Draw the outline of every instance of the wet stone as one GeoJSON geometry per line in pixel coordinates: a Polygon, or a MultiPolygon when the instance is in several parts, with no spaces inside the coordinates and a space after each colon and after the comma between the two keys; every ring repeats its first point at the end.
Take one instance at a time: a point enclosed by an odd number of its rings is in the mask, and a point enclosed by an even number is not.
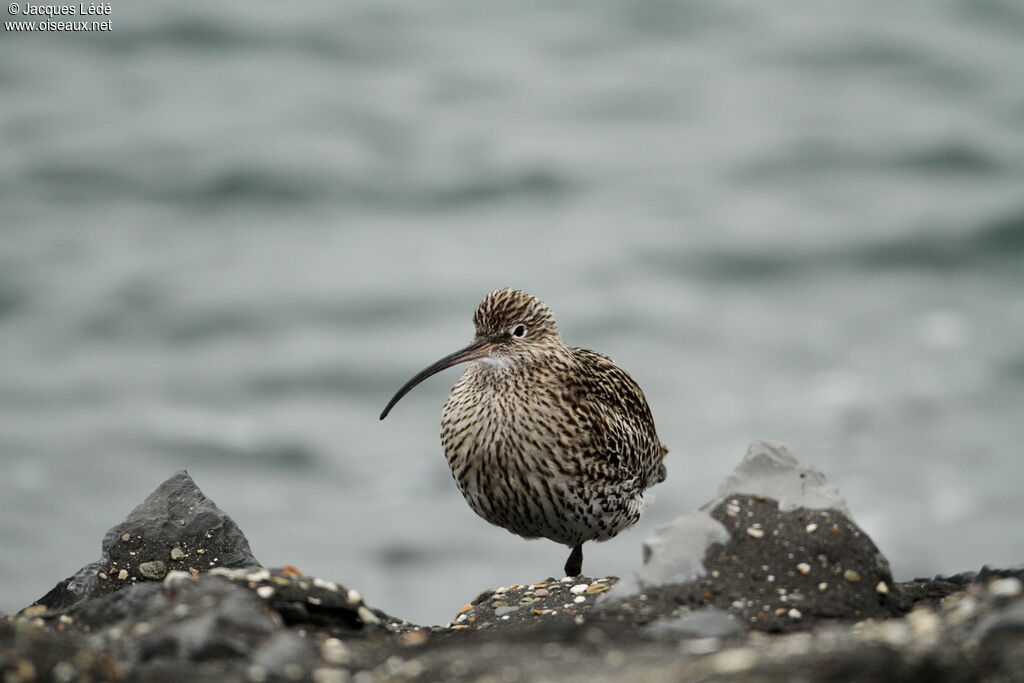
{"type": "Polygon", "coordinates": [[[139,573],[145,578],[153,580],[160,580],[164,578],[167,572],[166,565],[160,561],[152,561],[150,562],[145,562],[139,565],[139,573]]]}

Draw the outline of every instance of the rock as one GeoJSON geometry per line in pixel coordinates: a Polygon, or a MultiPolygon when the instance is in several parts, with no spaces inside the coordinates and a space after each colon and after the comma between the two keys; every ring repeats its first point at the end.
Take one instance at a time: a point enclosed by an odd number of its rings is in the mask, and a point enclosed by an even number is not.
{"type": "MultiPolygon", "coordinates": [[[[180,536],[154,548],[141,528],[111,530],[103,546],[122,544],[137,552],[138,564],[114,567],[132,575],[120,582],[108,564],[103,572],[119,589],[90,593],[63,609],[39,604],[0,618],[0,681],[79,680],[314,681],[318,683],[388,680],[725,680],[791,681],[962,680],[993,681],[1024,680],[1024,569],[994,570],[895,584],[878,550],[842,509],[785,504],[765,494],[730,493],[699,514],[720,527],[720,534],[690,566],[704,573],[684,582],[646,585],[641,592],[617,598],[616,578],[569,577],[487,590],[458,611],[449,627],[421,627],[368,608],[359,593],[338,583],[302,575],[296,568],[215,567],[204,573],[173,564],[162,581],[140,579],[174,562],[171,551],[180,548],[185,562],[228,554],[180,536]]],[[[648,544],[648,557],[672,558],[672,545],[648,544]]],[[[787,501],[799,500],[778,487],[787,501]]]]}
{"type": "Polygon", "coordinates": [[[773,498],[742,495],[725,499],[709,512],[732,533],[729,542],[709,548],[705,563],[709,573],[699,581],[703,593],[712,596],[710,603],[728,609],[750,627],[771,630],[792,630],[797,628],[790,611],[795,608],[799,618],[857,619],[892,616],[900,612],[898,606],[890,602],[888,594],[875,590],[880,583],[893,584],[888,564],[869,537],[841,511],[800,508],[784,512],[773,498]],[[762,537],[754,537],[740,532],[754,525],[765,532],[762,537]],[[805,530],[809,524],[816,524],[816,530],[810,533],[805,530]],[[811,565],[806,574],[800,565],[811,565]]]}
{"type": "Polygon", "coordinates": [[[861,529],[849,519],[845,502],[820,472],[799,463],[783,445],[754,441],[739,465],[720,487],[718,495],[699,509],[655,530],[644,546],[644,565],[609,593],[610,600],[628,600],[649,619],[673,613],[681,605],[692,607],[712,605],[736,615],[749,628],[765,630],[795,630],[808,619],[892,616],[901,610],[886,589],[893,584],[887,561],[861,529]],[[642,594],[654,598],[639,606],[635,599],[642,594]]]}
{"type": "Polygon", "coordinates": [[[71,577],[62,581],[34,604],[44,605],[51,614],[67,613],[87,600],[109,594],[141,578],[140,565],[171,557],[169,569],[203,573],[214,567],[235,567],[258,566],[245,537],[231,518],[206,497],[185,471],[180,471],[165,481],[121,522],[106,533],[103,540],[101,559],[82,568],[71,577]],[[179,560],[174,560],[170,553],[176,547],[186,554],[179,560]],[[113,581],[109,576],[124,575],[124,581],[113,581]]]}
{"type": "Polygon", "coordinates": [[[166,565],[160,561],[143,562],[139,566],[139,573],[145,578],[153,580],[160,580],[164,578],[167,572],[166,565]]]}
{"type": "Polygon", "coordinates": [[[312,664],[320,658],[319,650],[312,640],[290,631],[278,631],[265,641],[254,653],[253,664],[265,670],[275,678],[283,680],[301,680],[305,678],[312,664]]]}

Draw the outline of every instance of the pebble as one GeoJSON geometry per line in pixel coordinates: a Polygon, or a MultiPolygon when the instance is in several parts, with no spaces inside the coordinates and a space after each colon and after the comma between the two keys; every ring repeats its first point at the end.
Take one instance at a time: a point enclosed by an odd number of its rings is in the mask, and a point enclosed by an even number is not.
{"type": "Polygon", "coordinates": [[[148,579],[157,580],[161,580],[166,576],[167,572],[166,566],[162,561],[158,561],[143,562],[138,568],[141,575],[148,579]]]}
{"type": "Polygon", "coordinates": [[[876,585],[875,589],[877,593],[885,595],[889,593],[889,588],[885,581],[881,581],[876,585]]]}
{"type": "Polygon", "coordinates": [[[350,680],[350,676],[348,672],[340,669],[333,669],[324,667],[313,670],[312,675],[312,680],[316,683],[346,683],[350,680]]]}
{"type": "Polygon", "coordinates": [[[403,646],[409,647],[413,647],[421,645],[425,643],[429,640],[429,632],[424,629],[418,629],[402,634],[399,638],[403,646]]]}
{"type": "Polygon", "coordinates": [[[575,603],[580,604],[578,603],[583,603],[586,601],[586,597],[583,595],[578,595],[574,600],[575,603]]]}
{"type": "Polygon", "coordinates": [[[502,617],[509,614],[515,612],[520,609],[518,606],[502,606],[504,607],[499,607],[494,610],[495,616],[502,617]]]}
{"type": "Polygon", "coordinates": [[[805,528],[806,533],[813,533],[818,527],[818,525],[814,523],[810,523],[812,524],[808,524],[805,528]]]}
{"type": "Polygon", "coordinates": [[[741,648],[727,650],[713,656],[712,666],[716,673],[725,674],[736,674],[744,672],[754,667],[757,662],[758,656],[757,651],[752,648],[741,648]]]}
{"type": "Polygon", "coordinates": [[[1010,598],[1020,596],[1022,592],[1022,584],[1020,580],[1014,577],[1008,577],[993,581],[989,586],[989,590],[993,596],[1003,598],[1010,598]]]}
{"type": "Polygon", "coordinates": [[[365,606],[361,605],[357,611],[357,615],[364,624],[376,624],[380,622],[380,619],[369,609],[365,606]]]}
{"type": "Polygon", "coordinates": [[[126,542],[130,540],[131,538],[131,534],[129,533],[123,533],[121,536],[121,540],[126,542]]]}
{"type": "Polygon", "coordinates": [[[798,619],[802,618],[802,614],[797,608],[792,608],[787,613],[790,618],[794,619],[798,619]]]}
{"type": "Polygon", "coordinates": [[[61,661],[56,664],[53,669],[53,678],[60,683],[69,683],[75,679],[76,671],[73,665],[69,662],[65,661],[61,661]]]}
{"type": "Polygon", "coordinates": [[[860,582],[861,578],[860,574],[856,571],[851,569],[844,570],[843,577],[844,579],[851,582],[860,582]]]}
{"type": "Polygon", "coordinates": [[[931,645],[937,640],[939,631],[941,626],[941,620],[928,608],[919,606],[914,608],[906,617],[908,623],[913,634],[925,645],[931,645]]]}
{"type": "Polygon", "coordinates": [[[535,597],[546,597],[551,593],[545,588],[538,588],[535,592],[535,597]]]}
{"type": "Polygon", "coordinates": [[[326,580],[316,577],[315,577],[313,581],[313,586],[325,589],[332,592],[339,592],[339,587],[337,583],[333,581],[326,580]]]}
{"type": "Polygon", "coordinates": [[[354,605],[362,602],[362,598],[360,593],[354,589],[349,589],[346,595],[346,599],[349,605],[354,605]]]}
{"type": "Polygon", "coordinates": [[[818,584],[818,590],[821,591],[825,591],[828,587],[828,583],[826,582],[822,582],[818,584]]]}
{"type": "Polygon", "coordinates": [[[264,599],[268,599],[274,595],[275,589],[271,586],[264,585],[256,589],[256,592],[259,597],[264,599]]]}
{"type": "Polygon", "coordinates": [[[245,581],[256,582],[263,582],[268,580],[271,576],[270,571],[266,569],[260,569],[260,570],[250,573],[245,576],[245,581]]]}
{"type": "Polygon", "coordinates": [[[584,583],[575,585],[570,588],[570,592],[575,595],[579,595],[587,590],[589,586],[588,584],[584,583]]]}
{"type": "Polygon", "coordinates": [[[474,609],[474,605],[467,603],[460,608],[457,613],[459,614],[463,614],[474,609]]]}
{"type": "Polygon", "coordinates": [[[127,580],[129,575],[127,570],[125,569],[121,569],[118,574],[117,578],[122,581],[127,580]]]}
{"type": "Polygon", "coordinates": [[[748,527],[745,532],[750,536],[756,538],[760,538],[764,536],[764,532],[762,529],[754,527],[748,527]]]}
{"type": "Polygon", "coordinates": [[[179,547],[173,547],[170,553],[170,558],[174,561],[178,561],[184,558],[185,554],[183,550],[179,547]]]}
{"type": "Polygon", "coordinates": [[[325,640],[321,646],[321,652],[325,661],[329,664],[336,665],[345,665],[350,663],[352,658],[351,652],[349,648],[344,642],[337,638],[332,637],[325,640]]]}
{"type": "Polygon", "coordinates": [[[797,563],[796,568],[801,574],[805,575],[809,574],[811,570],[811,566],[806,562],[802,562],[798,564],[797,563]]]}
{"type": "Polygon", "coordinates": [[[610,586],[606,584],[592,584],[586,591],[587,594],[597,594],[605,592],[610,590],[610,586]]]}

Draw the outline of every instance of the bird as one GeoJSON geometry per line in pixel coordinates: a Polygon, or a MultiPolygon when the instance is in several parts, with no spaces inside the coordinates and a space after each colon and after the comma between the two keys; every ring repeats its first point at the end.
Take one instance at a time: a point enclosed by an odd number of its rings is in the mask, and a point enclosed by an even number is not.
{"type": "Polygon", "coordinates": [[[442,411],[441,444],[457,485],[472,510],[486,521],[527,539],[545,538],[572,549],[564,569],[566,577],[581,575],[584,542],[608,540],[638,521],[645,506],[645,490],[666,478],[665,457],[668,451],[657,436],[651,410],[638,383],[608,357],[589,349],[570,347],[562,340],[552,310],[537,298],[518,289],[504,288],[486,294],[474,313],[475,336],[472,343],[423,369],[397,391],[379,417],[383,421],[402,397],[427,378],[456,364],[470,363],[452,389],[442,411]]]}

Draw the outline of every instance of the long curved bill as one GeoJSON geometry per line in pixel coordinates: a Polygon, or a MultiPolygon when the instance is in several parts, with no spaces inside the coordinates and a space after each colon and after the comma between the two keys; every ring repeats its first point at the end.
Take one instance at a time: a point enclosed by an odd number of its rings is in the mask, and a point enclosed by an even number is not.
{"type": "Polygon", "coordinates": [[[388,403],[380,416],[380,420],[385,419],[395,404],[417,385],[429,377],[445,369],[461,363],[478,359],[487,355],[489,350],[489,341],[481,337],[468,346],[443,358],[421,371],[400,388],[388,403]]]}

